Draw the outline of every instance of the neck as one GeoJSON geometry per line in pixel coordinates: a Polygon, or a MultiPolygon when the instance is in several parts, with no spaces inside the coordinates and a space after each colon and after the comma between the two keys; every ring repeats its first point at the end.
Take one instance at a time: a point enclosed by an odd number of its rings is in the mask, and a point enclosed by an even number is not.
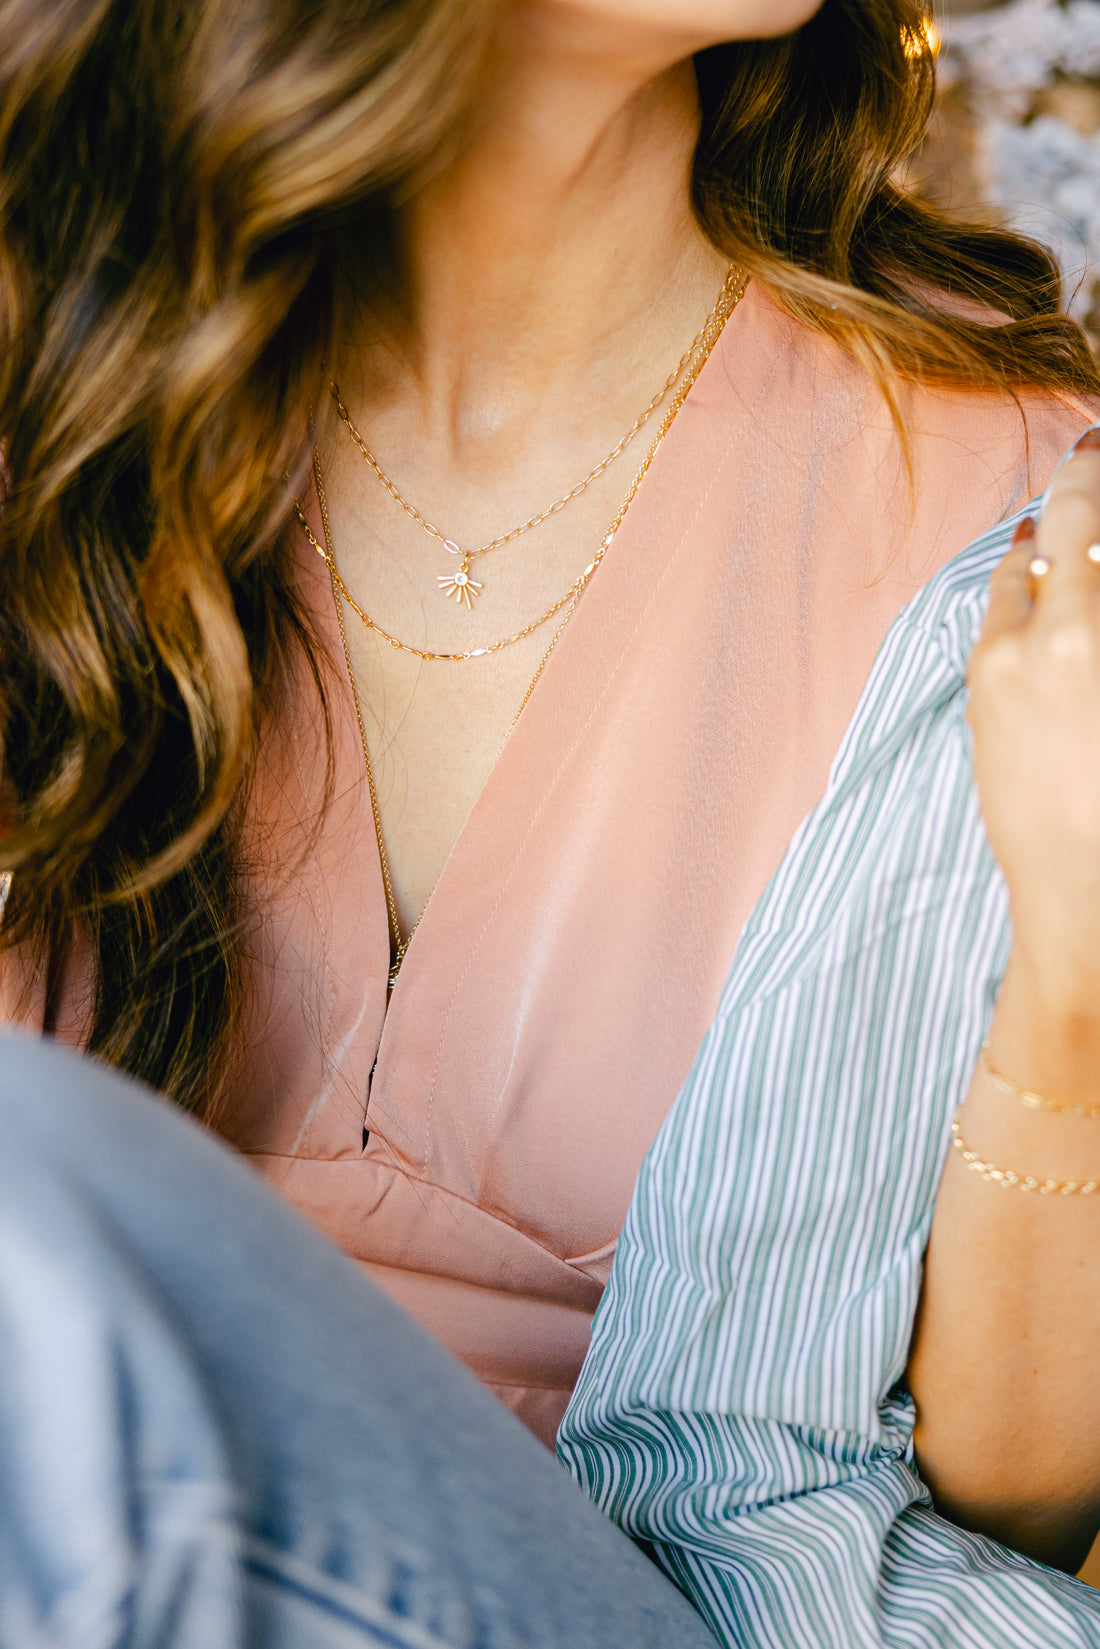
{"type": "Polygon", "coordinates": [[[625,55],[601,29],[575,26],[566,7],[534,5],[513,11],[500,38],[474,125],[459,153],[404,207],[400,224],[406,299],[402,318],[383,350],[350,359],[377,410],[401,401],[432,444],[477,461],[479,449],[507,447],[509,425],[529,431],[532,407],[550,418],[614,383],[614,399],[630,406],[679,354],[718,294],[726,265],[694,221],[690,204],[690,170],[699,117],[691,57],[669,62],[669,41],[625,55]]]}

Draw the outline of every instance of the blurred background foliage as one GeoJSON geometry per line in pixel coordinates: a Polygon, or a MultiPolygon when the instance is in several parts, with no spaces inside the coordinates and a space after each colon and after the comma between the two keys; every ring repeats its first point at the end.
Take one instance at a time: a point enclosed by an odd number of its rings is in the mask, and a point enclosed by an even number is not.
{"type": "Polygon", "coordinates": [[[908,183],[932,198],[986,221],[1004,222],[1044,241],[1055,250],[1064,273],[1066,301],[1100,353],[1100,0],[942,0],[928,26],[939,51],[940,96],[932,132],[908,167],[908,183]]]}

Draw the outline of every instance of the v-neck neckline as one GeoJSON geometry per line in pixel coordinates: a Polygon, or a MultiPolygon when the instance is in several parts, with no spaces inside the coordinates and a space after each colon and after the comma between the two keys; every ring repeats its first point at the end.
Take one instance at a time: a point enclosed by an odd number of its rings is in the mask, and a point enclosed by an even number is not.
{"type": "MultiPolygon", "coordinates": [[[[696,447],[699,415],[711,404],[711,385],[729,375],[728,351],[753,305],[752,285],[731,315],[657,452],[620,527],[501,746],[447,854],[409,943],[394,988],[389,991],[389,919],[373,814],[369,802],[363,756],[327,569],[317,558],[326,596],[321,627],[341,683],[341,701],[353,730],[372,846],[369,873],[372,905],[380,905],[386,955],[377,971],[382,993],[377,1045],[371,1080],[371,1095],[382,1089],[401,1040],[401,1025],[422,993],[436,930],[447,926],[450,888],[461,866],[484,855],[483,822],[496,816],[506,840],[494,846],[494,859],[522,852],[523,832],[516,841],[516,808],[501,810],[497,800],[505,793],[523,795],[531,805],[524,814],[537,812],[560,771],[565,753],[546,761],[547,736],[566,699],[571,701],[568,714],[584,719],[586,701],[590,711],[597,697],[591,679],[602,661],[605,674],[623,651],[610,640],[631,610],[630,592],[639,582],[652,585],[661,574],[662,535],[650,532],[654,498],[672,491],[696,447]]],[[[468,968],[480,940],[465,933],[467,958],[457,962],[459,976],[468,968]]]]}

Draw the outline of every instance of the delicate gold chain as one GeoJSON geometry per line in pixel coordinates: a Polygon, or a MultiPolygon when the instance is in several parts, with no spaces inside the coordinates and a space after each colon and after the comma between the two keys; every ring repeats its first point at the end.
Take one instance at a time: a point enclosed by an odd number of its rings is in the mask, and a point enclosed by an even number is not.
{"type": "MultiPolygon", "coordinates": [[[[313,533],[297,499],[294,505],[303,533],[328,567],[346,667],[362,746],[387,911],[391,956],[387,985],[391,992],[420,917],[403,937],[382,824],[381,815],[362,706],[343,614],[342,597],[365,625],[395,647],[423,659],[456,661],[490,654],[526,636],[565,608],[559,623],[542,656],[506,734],[510,737],[591,577],[621,525],[647,471],[720,333],[720,326],[706,342],[705,352],[672,402],[651,447],[592,562],[576,580],[567,595],[537,621],[515,635],[483,648],[460,654],[439,654],[415,649],[382,631],[353,599],[340,574],[332,550],[332,533],[320,454],[314,454],[314,477],[326,546],[322,546],[313,533]]],[[[743,282],[730,305],[730,313],[745,290],[743,282]]]]}
{"type": "Polygon", "coordinates": [[[1094,1120],[1100,1119],[1100,1106],[1088,1106],[1067,1104],[1047,1099],[1035,1092],[1019,1086],[993,1068],[989,1055],[989,1045],[987,1041],[981,1046],[981,1057],[991,1082],[1001,1093],[1016,1100],[1028,1109],[1049,1113],[1077,1116],[1094,1120]]]}
{"type": "Polygon", "coordinates": [[[952,1145],[961,1155],[968,1168],[984,1180],[1009,1188],[1046,1195],[1068,1196],[1073,1195],[1088,1196],[1100,1191],[1100,1181],[1090,1180],[1083,1182],[1041,1179],[1028,1175],[1021,1175],[1010,1169],[1002,1168],[984,1160],[967,1146],[957,1116],[951,1125],[952,1145]]]}
{"type": "Polygon", "coordinates": [[[533,633],[581,593],[602,559],[610,540],[605,539],[591,562],[565,594],[539,618],[515,633],[482,647],[453,653],[443,653],[419,649],[395,637],[373,621],[349,591],[333,561],[313,534],[297,501],[295,507],[299,521],[309,541],[326,562],[342,597],[365,626],[393,648],[427,661],[463,662],[493,654],[533,633]]]}
{"type": "MultiPolygon", "coordinates": [[[[348,600],[333,559],[327,558],[342,646],[361,741],[386,903],[390,941],[391,962],[387,977],[387,990],[393,990],[408,947],[423,914],[423,909],[407,935],[403,937],[382,825],[381,814],[362,706],[345,625],[341,595],[348,600]]],[[[579,600],[581,591],[576,590],[539,664],[508,730],[507,739],[527,704],[579,600]]],[[[319,503],[327,541],[331,541],[326,492],[319,459],[315,455],[314,470],[319,503]]]]}
{"type": "MultiPolygon", "coordinates": [[[[397,902],[383,830],[383,814],[378,804],[378,788],[374,782],[374,769],[363,716],[363,705],[348,642],[348,628],[343,621],[343,609],[335,563],[330,561],[328,567],[337,622],[340,627],[340,641],[351,687],[351,701],[355,706],[355,717],[363,744],[363,764],[366,769],[366,787],[371,797],[371,817],[374,821],[374,838],[378,844],[378,861],[383,873],[383,888],[386,893],[386,920],[389,930],[389,970],[386,976],[386,989],[393,992],[409,942],[419,926],[420,917],[413,923],[408,938],[401,938],[401,919],[397,913],[397,902]]],[[[325,523],[325,538],[328,538],[328,501],[325,497],[325,480],[316,457],[312,466],[317,482],[317,496],[325,523]]]]}
{"type": "Polygon", "coordinates": [[[387,990],[393,990],[409,942],[418,923],[414,925],[407,939],[402,938],[391,874],[381,824],[381,817],[362,707],[348,643],[339,590],[330,566],[334,600],[342,644],[365,761],[365,767],[387,910],[391,962],[387,977],[387,990]]]}
{"type": "MultiPolygon", "coordinates": [[[[361,740],[386,903],[390,938],[391,962],[386,985],[393,991],[405,955],[420,920],[419,916],[407,936],[403,936],[385,841],[364,716],[348,641],[341,596],[371,630],[377,628],[351,597],[339,573],[333,556],[319,546],[296,500],[295,507],[308,538],[324,557],[329,571],[343,649],[361,740]]],[[[570,594],[551,611],[566,609],[545,651],[508,730],[510,734],[532,694],[596,566],[612,540],[672,419],[666,420],[645,463],[590,567],[579,577],[570,594]]],[[[333,542],[320,455],[314,455],[314,476],[326,542],[333,542]]],[[[423,658],[453,658],[457,656],[421,653],[387,637],[392,643],[423,658]]],[[[480,653],[492,652],[509,643],[505,641],[480,653]]],[[[538,625],[532,625],[523,634],[531,633],[538,625]]]]}
{"type": "MultiPolygon", "coordinates": [[[[299,502],[295,500],[295,509],[300,526],[311,545],[327,564],[343,598],[364,625],[392,647],[426,661],[461,662],[489,656],[524,639],[578,599],[599,565],[624,518],[658,450],[708,358],[721,331],[721,326],[715,324],[692,373],[680,386],[671,402],[654,441],[633,480],[624,500],[591,561],[562,597],[536,619],[518,631],[481,647],[457,652],[437,652],[417,648],[386,631],[372,619],[354,598],[343,580],[331,551],[332,538],[326,508],[321,506],[326,545],[320,543],[310,527],[299,502]]],[[[743,294],[746,285],[743,281],[734,295],[727,317],[743,294]]],[[[320,482],[320,460],[315,458],[314,474],[320,482]]],[[[319,502],[323,487],[318,484],[319,502]]]]}
{"type": "MultiPolygon", "coordinates": [[[[382,825],[381,815],[363,712],[343,614],[340,587],[334,566],[330,562],[329,571],[341,640],[361,742],[386,903],[389,930],[391,962],[387,977],[387,990],[393,990],[408,947],[423,915],[423,911],[403,938],[382,825]]],[[[527,704],[579,600],[579,591],[571,602],[541,659],[505,737],[506,741],[527,704]]],[[[317,474],[318,495],[323,518],[328,514],[322,475],[317,474]]]]}
{"type": "MultiPolygon", "coordinates": [[[[641,431],[702,349],[709,348],[707,341],[716,327],[719,331],[743,293],[742,274],[732,265],[718,299],[699,332],[665,383],[627,433],[581,481],[549,507],[479,548],[463,552],[467,561],[504,546],[540,525],[561,511],[604,473],[641,431]]],[[[379,463],[352,420],[335,382],[331,386],[339,416],[366,461],[384,487],[409,517],[438,542],[450,548],[453,542],[406,499],[379,463]]]]}

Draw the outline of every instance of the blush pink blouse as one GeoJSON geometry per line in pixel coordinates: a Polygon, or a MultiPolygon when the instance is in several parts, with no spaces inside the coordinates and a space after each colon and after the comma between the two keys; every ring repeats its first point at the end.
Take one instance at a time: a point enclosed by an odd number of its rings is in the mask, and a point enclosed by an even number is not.
{"type": "MultiPolygon", "coordinates": [[[[679,1089],[715,1008],[740,930],[798,823],[817,799],[880,642],[898,611],[943,561],[1046,484],[1060,455],[1095,412],[1054,398],[1006,399],[924,388],[907,393],[912,479],[884,402],[858,366],[751,286],[696,384],[477,800],[416,932],[387,1010],[388,924],[362,755],[345,679],[334,664],[329,691],[335,726],[335,794],[326,812],[320,718],[310,691],[270,747],[251,805],[255,1002],[226,1132],[256,1167],[550,1443],[579,1371],[640,1162],[679,1089]]],[[[325,567],[302,541],[295,549],[303,597],[334,661],[342,661],[325,567]]]]}

